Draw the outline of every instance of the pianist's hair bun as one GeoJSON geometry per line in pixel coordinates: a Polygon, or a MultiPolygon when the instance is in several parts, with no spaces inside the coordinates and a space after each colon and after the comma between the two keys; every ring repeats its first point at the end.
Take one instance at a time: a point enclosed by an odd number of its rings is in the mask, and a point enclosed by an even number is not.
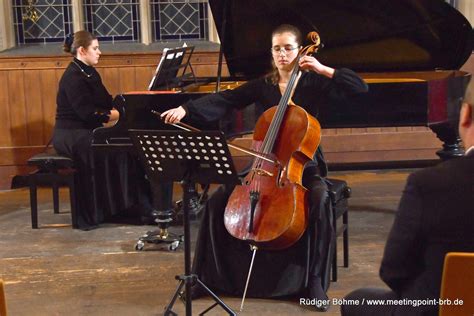
{"type": "Polygon", "coordinates": [[[72,52],[71,51],[74,40],[74,33],[73,35],[72,33],[67,35],[64,41],[63,50],[68,53],[72,52]]]}
{"type": "Polygon", "coordinates": [[[89,32],[84,30],[80,30],[82,31],[75,32],[74,34],[68,34],[65,39],[64,42],[63,47],[63,51],[67,53],[70,53],[75,56],[77,52],[77,49],[82,46],[83,47],[87,49],[96,38],[96,36],[95,36],[89,32]]]}

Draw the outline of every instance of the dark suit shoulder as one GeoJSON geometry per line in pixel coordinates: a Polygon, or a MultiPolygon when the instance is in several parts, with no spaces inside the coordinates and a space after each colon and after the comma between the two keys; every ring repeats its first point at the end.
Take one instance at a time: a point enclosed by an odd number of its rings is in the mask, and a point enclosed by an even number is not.
{"type": "Polygon", "coordinates": [[[470,155],[442,162],[435,166],[416,171],[410,176],[409,181],[418,185],[419,185],[422,191],[430,191],[445,190],[454,187],[465,186],[474,182],[474,155],[470,155]]]}

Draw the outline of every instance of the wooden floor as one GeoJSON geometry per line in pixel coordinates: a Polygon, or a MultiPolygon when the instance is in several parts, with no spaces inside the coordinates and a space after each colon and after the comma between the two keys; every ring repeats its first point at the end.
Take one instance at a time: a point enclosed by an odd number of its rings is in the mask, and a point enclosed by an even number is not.
{"type": "MultiPolygon", "coordinates": [[[[0,278],[4,278],[7,306],[10,315],[161,315],[176,288],[175,275],[183,272],[183,248],[173,252],[156,250],[153,245],[145,246],[145,251],[135,251],[134,247],[139,236],[155,227],[107,224],[88,232],[71,229],[67,203],[62,203],[62,213],[53,215],[50,192],[44,189],[40,191],[41,210],[39,215],[40,229],[31,229],[28,193],[26,189],[0,192],[0,278]]],[[[331,284],[329,295],[331,299],[339,299],[355,288],[366,286],[384,286],[378,277],[378,269],[387,235],[391,226],[401,193],[407,176],[412,170],[386,170],[382,171],[366,171],[334,172],[329,176],[347,180],[354,192],[350,200],[350,268],[339,268],[339,280],[331,284]]],[[[275,300],[247,299],[244,311],[238,315],[308,315],[316,312],[299,304],[298,298],[292,300],[275,300]]],[[[193,301],[193,314],[196,315],[212,303],[209,297],[193,301]]],[[[222,297],[225,303],[237,311],[240,305],[240,299],[235,297],[222,297]]],[[[324,315],[339,315],[339,306],[333,305],[324,315]]],[[[175,305],[175,311],[180,315],[184,314],[184,306],[179,300],[175,305]]],[[[208,315],[225,315],[221,309],[215,308],[208,315]]],[[[198,222],[193,222],[192,233],[194,241],[198,226],[198,222]]],[[[338,256],[342,260],[342,239],[339,238],[338,256]]],[[[66,202],[67,192],[61,193],[61,200],[66,202]]],[[[177,226],[172,229],[178,233],[182,227],[177,226]]]]}

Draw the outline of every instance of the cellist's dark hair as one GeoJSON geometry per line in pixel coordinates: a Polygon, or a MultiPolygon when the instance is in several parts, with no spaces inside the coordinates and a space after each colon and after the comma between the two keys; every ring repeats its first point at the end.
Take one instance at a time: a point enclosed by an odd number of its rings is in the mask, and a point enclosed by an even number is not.
{"type": "Polygon", "coordinates": [[[81,30],[74,33],[75,34],[70,34],[66,36],[63,46],[63,50],[64,52],[72,54],[74,57],[77,53],[77,49],[82,46],[86,49],[91,45],[93,40],[97,39],[97,37],[91,33],[85,30],[81,30]]]}
{"type": "Polygon", "coordinates": [[[292,25],[288,24],[283,24],[274,29],[272,33],[272,37],[278,34],[286,33],[287,32],[292,34],[296,37],[296,41],[300,46],[302,43],[302,34],[300,30],[296,27],[292,25]]]}
{"type": "MultiPolygon", "coordinates": [[[[302,44],[302,34],[300,30],[296,27],[292,25],[288,24],[282,24],[273,30],[271,37],[273,38],[275,35],[285,33],[289,33],[293,34],[298,45],[299,46],[303,45],[302,44]]],[[[269,80],[272,84],[277,85],[279,81],[280,78],[278,70],[272,58],[272,71],[267,76],[267,80],[269,80]]]]}

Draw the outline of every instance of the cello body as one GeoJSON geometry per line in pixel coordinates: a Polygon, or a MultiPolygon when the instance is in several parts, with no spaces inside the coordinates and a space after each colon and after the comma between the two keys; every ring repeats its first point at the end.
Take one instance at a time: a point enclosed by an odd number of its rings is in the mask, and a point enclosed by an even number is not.
{"type": "MultiPolygon", "coordinates": [[[[242,185],[236,186],[230,197],[224,213],[224,223],[227,230],[232,236],[248,242],[261,248],[278,250],[286,248],[297,242],[306,229],[308,220],[308,206],[307,191],[302,184],[302,177],[305,164],[312,159],[319,145],[321,137],[321,130],[319,122],[302,108],[295,105],[289,105],[286,109],[269,156],[277,163],[256,159],[251,170],[242,182],[242,185]],[[254,192],[259,192],[257,201],[250,198],[254,192]]],[[[253,138],[253,149],[259,151],[264,140],[271,129],[271,124],[278,106],[274,106],[262,114],[255,127],[253,138]]]]}

